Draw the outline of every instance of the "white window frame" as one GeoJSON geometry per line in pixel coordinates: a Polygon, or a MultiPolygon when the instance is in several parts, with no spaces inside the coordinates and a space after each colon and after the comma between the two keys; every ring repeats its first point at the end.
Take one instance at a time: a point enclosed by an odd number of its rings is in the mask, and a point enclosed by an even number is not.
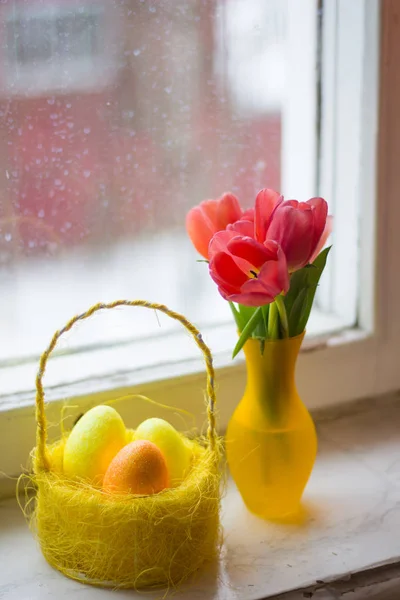
{"type": "MultiPolygon", "coordinates": [[[[336,334],[313,339],[306,343],[300,356],[297,373],[299,392],[309,408],[315,409],[400,389],[400,370],[398,366],[397,342],[400,331],[398,308],[400,304],[400,280],[395,276],[400,247],[400,236],[390,232],[389,224],[400,223],[400,173],[396,159],[400,154],[400,84],[396,67],[400,60],[400,41],[393,23],[399,12],[390,1],[366,0],[353,0],[363,15],[364,50],[359,56],[363,66],[362,93],[358,94],[359,103],[355,128],[360,136],[358,149],[354,150],[357,170],[355,174],[343,164],[339,173],[353,179],[352,190],[364,207],[360,220],[360,241],[358,273],[362,290],[356,324],[336,334]],[[377,92],[378,66],[378,15],[380,5],[383,11],[380,80],[379,145],[376,144],[378,96],[377,92]],[[369,123],[369,127],[361,127],[366,118],[369,123]]],[[[50,423],[57,423],[60,419],[60,408],[67,396],[73,406],[66,417],[67,425],[89,406],[131,393],[146,394],[156,401],[193,412],[200,427],[205,417],[199,409],[203,407],[204,375],[201,359],[192,355],[186,361],[138,373],[127,369],[106,377],[94,377],[66,386],[68,377],[51,382],[51,371],[65,372],[67,357],[61,356],[49,364],[49,378],[45,379],[50,423]]],[[[35,429],[32,390],[10,396],[7,402],[0,403],[0,472],[15,475],[20,472],[34,443],[35,429]]],[[[205,332],[205,337],[216,354],[219,421],[219,428],[223,431],[245,384],[245,365],[241,359],[230,362],[226,347],[232,348],[235,335],[233,323],[205,332]]],[[[143,418],[144,412],[132,401],[121,406],[121,414],[131,424],[143,418]]],[[[347,0],[336,0],[337,18],[349,8],[347,0]]],[[[121,353],[129,364],[129,348],[125,346],[108,350],[121,353]]],[[[345,179],[335,188],[346,194],[348,184],[345,179]]],[[[338,235],[346,235],[353,246],[352,232],[340,231],[338,235]]],[[[343,131],[339,137],[345,145],[350,142],[343,131]]],[[[328,169],[320,184],[328,186],[328,169]]],[[[53,428],[50,437],[57,435],[57,428],[53,428]]],[[[326,0],[328,8],[334,0],[326,0]]],[[[335,268],[340,272],[335,256],[335,268]]],[[[361,204],[358,199],[357,208],[359,212],[361,204]]]]}

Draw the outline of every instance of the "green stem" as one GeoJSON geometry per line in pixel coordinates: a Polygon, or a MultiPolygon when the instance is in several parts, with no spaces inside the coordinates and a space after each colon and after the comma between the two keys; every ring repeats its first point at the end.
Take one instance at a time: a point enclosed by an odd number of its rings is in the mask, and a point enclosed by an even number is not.
{"type": "Polygon", "coordinates": [[[283,337],[286,338],[289,336],[289,327],[287,314],[285,305],[284,300],[282,295],[278,295],[275,299],[275,303],[278,311],[279,312],[280,322],[283,334],[283,337]]]}
{"type": "Polygon", "coordinates": [[[274,302],[269,305],[268,324],[268,335],[269,339],[276,340],[274,339],[279,339],[279,315],[278,308],[275,302],[274,302]]]}
{"type": "Polygon", "coordinates": [[[262,306],[262,308],[263,320],[265,332],[265,338],[268,339],[268,322],[269,308],[270,304],[262,306]]]}
{"type": "Polygon", "coordinates": [[[239,312],[233,303],[234,302],[228,301],[229,305],[236,323],[238,330],[241,331],[242,327],[241,328],[240,314],[239,312]]]}

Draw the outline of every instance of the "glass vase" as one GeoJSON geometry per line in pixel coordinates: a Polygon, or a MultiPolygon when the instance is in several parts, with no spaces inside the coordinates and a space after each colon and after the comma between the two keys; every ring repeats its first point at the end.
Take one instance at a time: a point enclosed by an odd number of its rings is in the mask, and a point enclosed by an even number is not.
{"type": "Polygon", "coordinates": [[[265,519],[284,519],[300,513],[300,500],[314,464],[317,450],[317,438],[313,420],[298,394],[295,383],[295,369],[297,358],[304,334],[296,337],[263,342],[249,338],[244,347],[247,370],[247,384],[244,394],[229,423],[226,435],[226,450],[229,467],[233,478],[246,505],[251,512],[265,519]]]}

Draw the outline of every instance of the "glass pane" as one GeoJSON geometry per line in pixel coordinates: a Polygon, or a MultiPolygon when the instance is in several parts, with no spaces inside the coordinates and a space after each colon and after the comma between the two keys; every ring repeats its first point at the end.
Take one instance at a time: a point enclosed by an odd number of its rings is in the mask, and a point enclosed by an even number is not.
{"type": "MultiPolygon", "coordinates": [[[[251,204],[257,191],[266,185],[279,189],[281,177],[281,109],[285,83],[286,3],[282,0],[163,0],[153,3],[141,0],[33,0],[1,0],[0,11],[1,38],[0,65],[0,361],[36,354],[43,350],[53,332],[74,314],[99,301],[140,297],[169,304],[203,326],[229,318],[226,306],[186,237],[184,222],[187,209],[206,198],[216,197],[228,189],[237,194],[244,206],[251,204]]],[[[67,345],[107,342],[159,332],[159,324],[154,315],[127,315],[119,310],[115,316],[97,317],[95,324],[71,338],[67,345]]],[[[162,321],[163,328],[173,326],[162,321]]]]}

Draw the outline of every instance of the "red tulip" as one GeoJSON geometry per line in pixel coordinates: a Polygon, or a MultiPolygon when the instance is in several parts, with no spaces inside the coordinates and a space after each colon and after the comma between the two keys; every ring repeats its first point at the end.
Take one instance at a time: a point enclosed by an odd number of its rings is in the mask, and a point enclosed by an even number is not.
{"type": "MultiPolygon", "coordinates": [[[[321,198],[313,198],[305,202],[299,202],[295,200],[286,201],[279,204],[274,211],[266,233],[266,239],[278,242],[286,257],[289,271],[294,271],[300,269],[310,262],[326,240],[322,238],[326,225],[328,208],[326,201],[321,198]]],[[[326,237],[330,234],[328,229],[326,237]]]]}
{"type": "Polygon", "coordinates": [[[218,286],[219,291],[224,299],[250,306],[261,306],[273,302],[277,295],[288,290],[289,286],[289,279],[286,260],[282,250],[276,242],[268,241],[262,244],[251,237],[238,235],[235,231],[226,230],[215,234],[210,244],[209,251],[210,257],[209,270],[212,278],[218,286]]]}
{"type": "Polygon", "coordinates": [[[191,209],[187,215],[186,220],[186,226],[188,234],[197,251],[208,260],[209,255],[208,250],[209,243],[214,234],[225,229],[228,225],[240,220],[244,213],[241,208],[238,200],[232,193],[226,193],[216,200],[207,200],[202,202],[197,206],[191,209]]]}

